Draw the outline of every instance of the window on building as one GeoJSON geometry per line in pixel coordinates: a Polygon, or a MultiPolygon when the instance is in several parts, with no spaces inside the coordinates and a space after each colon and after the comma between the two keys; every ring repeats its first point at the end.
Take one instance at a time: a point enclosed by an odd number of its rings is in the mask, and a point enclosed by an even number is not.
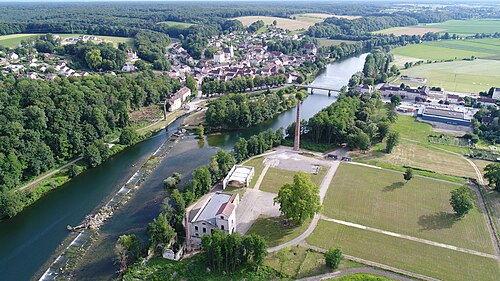
{"type": "Polygon", "coordinates": [[[198,226],[195,226],[195,231],[198,231],[199,227],[198,229],[198,226]]]}
{"type": "Polygon", "coordinates": [[[221,225],[221,230],[224,230],[224,225],[221,225]]]}
{"type": "Polygon", "coordinates": [[[221,216],[221,219],[224,220],[224,216],[221,216]]]}
{"type": "Polygon", "coordinates": [[[206,233],[206,228],[204,226],[203,231],[203,233],[206,233]]]}

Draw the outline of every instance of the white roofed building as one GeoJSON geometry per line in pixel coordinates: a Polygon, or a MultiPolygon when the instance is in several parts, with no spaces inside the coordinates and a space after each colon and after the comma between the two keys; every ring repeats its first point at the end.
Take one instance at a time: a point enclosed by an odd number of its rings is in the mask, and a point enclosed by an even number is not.
{"type": "Polygon", "coordinates": [[[224,190],[227,186],[244,187],[248,187],[254,175],[254,167],[248,166],[236,165],[232,167],[232,168],[224,179],[223,182],[223,188],[224,190]]]}

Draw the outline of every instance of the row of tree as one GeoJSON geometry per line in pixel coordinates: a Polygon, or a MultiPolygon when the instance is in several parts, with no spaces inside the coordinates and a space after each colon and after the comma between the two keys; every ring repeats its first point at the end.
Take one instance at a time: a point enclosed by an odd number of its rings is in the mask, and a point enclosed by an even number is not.
{"type": "Polygon", "coordinates": [[[264,153],[264,152],[282,144],[284,136],[284,131],[282,127],[277,130],[269,129],[256,135],[252,135],[248,140],[244,138],[240,138],[235,144],[233,149],[235,157],[238,162],[242,162],[250,157],[264,153]]]}
{"type": "Polygon", "coordinates": [[[231,129],[236,128],[243,128],[251,126],[272,118],[282,112],[295,106],[295,98],[285,95],[286,90],[281,90],[277,93],[271,93],[259,96],[255,98],[250,98],[246,95],[242,94],[232,94],[220,98],[210,103],[206,112],[205,120],[208,125],[213,128],[231,129]]]}
{"type": "Polygon", "coordinates": [[[220,272],[224,272],[228,273],[233,272],[244,267],[248,267],[255,269],[262,265],[267,254],[267,245],[263,238],[255,234],[240,236],[237,232],[230,235],[220,230],[216,230],[210,235],[206,235],[202,236],[202,245],[207,264],[211,269],[220,272]]]}

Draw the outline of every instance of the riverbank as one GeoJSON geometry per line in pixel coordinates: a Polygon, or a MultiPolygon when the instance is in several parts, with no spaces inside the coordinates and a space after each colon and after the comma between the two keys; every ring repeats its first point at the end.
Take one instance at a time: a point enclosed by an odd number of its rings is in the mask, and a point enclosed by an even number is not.
{"type": "MultiPolygon", "coordinates": [[[[70,181],[74,177],[90,168],[84,160],[82,156],[75,159],[38,177],[16,189],[16,192],[23,192],[22,197],[24,199],[22,209],[16,215],[52,191],[59,188],[70,181]],[[71,176],[70,171],[75,164],[76,168],[77,174],[71,176]]],[[[179,110],[169,114],[165,120],[154,120],[148,124],[136,130],[141,138],[140,142],[150,137],[166,127],[179,118],[188,113],[186,110],[179,110]]],[[[109,143],[109,157],[113,157],[127,148],[138,143],[136,142],[129,145],[124,145],[117,143],[118,138],[109,143]]],[[[5,221],[11,218],[5,218],[0,220],[1,221],[5,221]]]]}
{"type": "MultiPolygon", "coordinates": [[[[55,258],[46,271],[42,275],[39,280],[53,280],[57,278],[71,279],[73,276],[73,271],[81,258],[85,255],[88,250],[99,235],[99,229],[107,220],[112,218],[115,212],[129,201],[135,192],[142,187],[144,182],[151,173],[158,167],[161,162],[169,153],[174,146],[182,139],[183,135],[172,134],[172,136],[157,149],[139,168],[117,192],[108,200],[104,206],[100,207],[91,214],[87,215],[83,223],[76,227],[68,226],[68,230],[78,233],[78,235],[71,235],[65,240],[67,247],[61,247],[60,254],[55,258]]],[[[170,123],[176,120],[172,119],[170,123]]]]}

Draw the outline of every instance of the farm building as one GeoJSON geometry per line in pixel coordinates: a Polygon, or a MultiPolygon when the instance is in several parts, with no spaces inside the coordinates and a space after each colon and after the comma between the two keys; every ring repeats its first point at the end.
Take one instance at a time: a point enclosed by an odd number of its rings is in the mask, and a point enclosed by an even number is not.
{"type": "Polygon", "coordinates": [[[419,117],[423,120],[426,121],[443,123],[452,125],[469,126],[471,125],[471,118],[467,117],[465,113],[460,111],[455,111],[447,109],[435,108],[424,107],[419,109],[417,115],[419,117]]]}
{"type": "Polygon", "coordinates": [[[243,187],[248,187],[248,186],[252,179],[254,175],[254,167],[248,166],[236,165],[232,167],[232,168],[224,179],[223,182],[223,189],[225,189],[228,185],[230,186],[243,187]]]}

